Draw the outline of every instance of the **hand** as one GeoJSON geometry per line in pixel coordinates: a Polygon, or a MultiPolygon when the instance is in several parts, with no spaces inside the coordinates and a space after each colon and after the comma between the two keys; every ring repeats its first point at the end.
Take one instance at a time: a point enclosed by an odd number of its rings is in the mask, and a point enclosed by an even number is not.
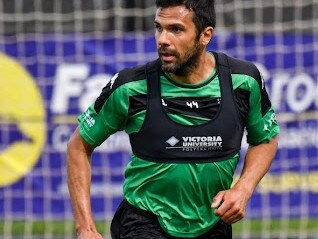
{"type": "Polygon", "coordinates": [[[248,202],[249,198],[248,194],[243,190],[233,188],[228,190],[222,191],[220,191],[213,199],[211,207],[215,209],[214,213],[215,213],[216,216],[220,217],[220,219],[229,224],[232,224],[242,219],[245,215],[247,202],[248,202]]]}
{"type": "Polygon", "coordinates": [[[85,230],[77,232],[77,239],[103,239],[103,238],[98,232],[94,231],[88,231],[86,230],[84,231],[85,230]]]}

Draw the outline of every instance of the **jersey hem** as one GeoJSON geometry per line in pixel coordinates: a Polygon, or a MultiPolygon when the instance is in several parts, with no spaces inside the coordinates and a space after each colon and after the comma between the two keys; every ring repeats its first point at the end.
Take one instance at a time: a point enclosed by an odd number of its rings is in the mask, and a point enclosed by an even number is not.
{"type": "Polygon", "coordinates": [[[168,230],[163,226],[164,224],[160,219],[158,216],[158,221],[163,230],[169,235],[174,237],[181,238],[194,238],[199,237],[203,235],[209,231],[212,227],[218,223],[220,219],[219,218],[212,224],[208,227],[203,230],[201,230],[195,233],[196,232],[183,232],[181,233],[176,231],[168,230]]]}
{"type": "Polygon", "coordinates": [[[124,195],[124,200],[125,200],[130,204],[137,209],[142,210],[143,210],[146,212],[153,214],[157,219],[160,226],[164,232],[171,236],[179,238],[195,238],[203,235],[209,231],[214,226],[219,222],[220,218],[216,218],[216,220],[210,225],[208,227],[201,230],[198,230],[198,232],[181,232],[177,231],[169,230],[165,227],[165,222],[164,224],[163,220],[160,220],[160,215],[158,215],[145,207],[139,208],[141,207],[139,207],[133,203],[124,195]]]}
{"type": "Polygon", "coordinates": [[[81,125],[79,127],[79,132],[83,139],[89,144],[95,147],[99,146],[100,145],[95,143],[97,142],[94,142],[86,132],[85,128],[81,125]]]}

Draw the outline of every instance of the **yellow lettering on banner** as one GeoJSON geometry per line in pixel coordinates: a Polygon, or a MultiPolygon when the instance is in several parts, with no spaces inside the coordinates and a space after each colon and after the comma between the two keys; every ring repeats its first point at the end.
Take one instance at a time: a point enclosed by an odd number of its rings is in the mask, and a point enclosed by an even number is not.
{"type": "MultiPolygon", "coordinates": [[[[301,191],[307,191],[315,193],[318,193],[318,171],[314,171],[316,172],[312,172],[305,174],[306,173],[286,172],[279,174],[267,174],[262,180],[258,186],[256,190],[261,194],[274,193],[281,193],[301,191]]],[[[235,176],[234,183],[238,180],[239,176],[235,176]]]]}
{"type": "Polygon", "coordinates": [[[312,173],[308,175],[308,182],[311,186],[312,191],[311,189],[311,191],[315,193],[318,193],[318,173],[312,173]]]}

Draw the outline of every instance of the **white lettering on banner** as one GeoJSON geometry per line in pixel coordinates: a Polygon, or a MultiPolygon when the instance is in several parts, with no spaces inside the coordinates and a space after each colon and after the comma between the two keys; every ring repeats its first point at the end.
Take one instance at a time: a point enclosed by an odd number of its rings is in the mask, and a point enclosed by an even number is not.
{"type": "MultiPolygon", "coordinates": [[[[98,152],[108,153],[121,151],[122,152],[126,152],[130,154],[131,152],[131,148],[128,135],[123,131],[121,131],[112,135],[101,145],[95,150],[98,152]]],[[[129,155],[128,158],[130,157],[129,155]]]]}
{"type": "MultiPolygon", "coordinates": [[[[70,107],[70,98],[78,98],[79,110],[82,113],[88,106],[100,93],[102,88],[110,81],[112,87],[117,77],[117,73],[113,76],[109,74],[97,74],[89,77],[89,64],[62,64],[57,66],[51,103],[50,106],[52,113],[59,114],[66,114],[70,107]]],[[[283,108],[283,102],[294,112],[298,113],[306,111],[313,103],[317,108],[318,106],[318,79],[316,80],[306,73],[300,73],[293,75],[285,72],[281,72],[271,75],[264,65],[255,62],[263,77],[265,82],[271,79],[272,84],[267,89],[273,105],[277,112],[284,111],[286,107],[283,108]]],[[[187,102],[187,105],[192,108],[198,108],[198,102],[192,101],[194,102],[187,102]]]]}
{"type": "Polygon", "coordinates": [[[59,114],[66,113],[69,107],[69,101],[71,97],[76,97],[80,96],[83,90],[83,81],[88,78],[89,70],[89,66],[86,64],[62,64],[57,67],[55,80],[54,81],[54,86],[52,98],[51,103],[51,112],[59,114]]]}
{"type": "Polygon", "coordinates": [[[314,126],[309,126],[301,128],[296,127],[286,128],[281,132],[279,142],[279,146],[281,149],[284,148],[294,148],[313,147],[317,147],[318,143],[318,129],[317,127],[313,125],[314,126]]]}
{"type": "Polygon", "coordinates": [[[113,82],[115,81],[116,77],[109,74],[97,74],[89,77],[89,64],[62,64],[57,67],[56,74],[54,81],[54,85],[53,94],[50,107],[52,113],[59,114],[66,114],[70,106],[70,98],[79,98],[78,105],[80,112],[83,112],[96,98],[100,93],[103,87],[113,78],[113,82]]]}
{"type": "MultiPolygon", "coordinates": [[[[299,73],[294,75],[284,72],[274,74],[271,80],[271,88],[267,88],[269,94],[274,108],[278,111],[286,111],[282,104],[284,101],[288,107],[294,112],[298,113],[306,111],[310,107],[314,104],[317,109],[318,105],[318,79],[316,80],[309,75],[305,73],[299,73]]],[[[271,77],[268,70],[261,64],[257,63],[257,66],[261,73],[264,77],[265,82],[269,80],[271,77]]]]}
{"type": "Polygon", "coordinates": [[[82,112],[87,109],[90,104],[95,101],[97,97],[98,97],[102,90],[106,85],[109,81],[111,77],[111,75],[102,74],[98,74],[88,78],[88,79],[84,84],[84,93],[80,95],[79,96],[79,106],[80,112],[82,112]]]}
{"type": "MultiPolygon", "coordinates": [[[[131,151],[131,147],[129,141],[128,135],[124,132],[120,131],[111,136],[101,145],[95,149],[96,152],[109,153],[122,151],[120,152],[126,152],[130,153],[131,151]]],[[[65,152],[67,145],[67,143],[75,128],[67,125],[57,125],[59,126],[55,127],[52,133],[52,144],[54,148],[55,151],[60,152],[65,152]]]]}
{"type": "Polygon", "coordinates": [[[315,84],[312,79],[309,75],[303,73],[295,76],[290,83],[287,89],[287,98],[289,105],[294,112],[302,112],[309,108],[311,104],[315,102],[315,91],[316,87],[315,84]]]}
{"type": "MultiPolygon", "coordinates": [[[[91,197],[98,196],[102,196],[107,198],[120,197],[122,196],[122,183],[113,183],[101,182],[101,183],[93,181],[91,185],[90,192],[91,197]]],[[[57,186],[57,194],[64,197],[69,197],[69,192],[67,182],[63,182],[57,186]]]]}
{"type": "Polygon", "coordinates": [[[279,74],[275,74],[274,77],[275,81],[274,79],[272,83],[273,84],[271,88],[270,88],[268,93],[271,95],[272,96],[270,96],[273,107],[278,111],[280,111],[282,107],[281,106],[283,94],[283,90],[286,86],[289,80],[289,74],[285,73],[281,73],[279,74]]]}
{"type": "Polygon", "coordinates": [[[72,134],[74,129],[66,125],[60,125],[54,129],[52,133],[52,144],[54,148],[56,151],[65,152],[67,145],[68,141],[70,138],[72,134]]]}

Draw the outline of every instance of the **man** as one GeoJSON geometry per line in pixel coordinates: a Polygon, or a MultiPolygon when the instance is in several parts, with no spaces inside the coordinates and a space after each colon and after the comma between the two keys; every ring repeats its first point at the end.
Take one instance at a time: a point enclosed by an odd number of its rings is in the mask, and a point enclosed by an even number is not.
{"type": "Polygon", "coordinates": [[[259,72],[253,64],[226,56],[215,52],[208,52],[206,48],[213,35],[215,24],[214,0],[156,0],[157,9],[154,23],[159,59],[146,65],[122,70],[106,86],[98,98],[79,118],[79,126],[69,141],[68,150],[68,177],[69,189],[74,209],[78,238],[85,239],[102,238],[95,228],[90,205],[90,163],[93,150],[118,130],[125,130],[129,135],[132,148],[132,158],[125,171],[124,199],[114,215],[111,227],[112,238],[130,239],[187,238],[221,239],[232,238],[231,225],[244,217],[247,203],[258,183],[268,170],[277,150],[277,137],[279,128],[259,72]],[[250,145],[245,157],[244,166],[239,180],[231,187],[234,172],[238,162],[241,142],[244,127],[248,134],[247,140],[250,145]]]}

